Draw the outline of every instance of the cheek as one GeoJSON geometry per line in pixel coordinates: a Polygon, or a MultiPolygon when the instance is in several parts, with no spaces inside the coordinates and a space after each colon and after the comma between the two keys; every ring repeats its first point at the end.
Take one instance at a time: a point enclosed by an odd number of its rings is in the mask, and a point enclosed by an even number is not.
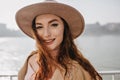
{"type": "Polygon", "coordinates": [[[60,29],[55,31],[55,35],[61,42],[63,39],[64,33],[64,29],[60,29]]]}
{"type": "Polygon", "coordinates": [[[43,39],[43,35],[42,37],[41,33],[37,33],[37,37],[39,41],[42,41],[43,39]]]}
{"type": "Polygon", "coordinates": [[[42,31],[38,31],[38,33],[37,31],[38,37],[42,38],[43,36],[43,32],[42,31]]]}

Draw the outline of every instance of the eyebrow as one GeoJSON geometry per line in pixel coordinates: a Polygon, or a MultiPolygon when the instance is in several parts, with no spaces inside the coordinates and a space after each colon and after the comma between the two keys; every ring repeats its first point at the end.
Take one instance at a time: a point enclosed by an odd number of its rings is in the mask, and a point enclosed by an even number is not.
{"type": "Polygon", "coordinates": [[[51,23],[55,21],[59,21],[57,19],[53,19],[51,20],[47,23],[51,23]]]}
{"type": "MultiPolygon", "coordinates": [[[[59,21],[57,19],[53,19],[51,20],[47,23],[51,23],[55,21],[59,21]]],[[[36,25],[42,25],[42,23],[36,23],[36,25]]]]}

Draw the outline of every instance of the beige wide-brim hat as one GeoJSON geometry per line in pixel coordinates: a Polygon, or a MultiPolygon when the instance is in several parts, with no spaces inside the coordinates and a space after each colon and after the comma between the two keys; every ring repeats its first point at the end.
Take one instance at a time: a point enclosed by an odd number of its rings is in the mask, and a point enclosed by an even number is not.
{"type": "Polygon", "coordinates": [[[32,22],[34,18],[38,15],[45,14],[53,14],[63,18],[68,24],[74,39],[80,35],[83,31],[84,27],[84,19],[80,12],[74,8],[68,5],[61,3],[60,3],[53,1],[47,1],[43,2],[34,4],[24,7],[21,9],[16,13],[16,21],[21,30],[26,34],[32,38],[33,38],[32,31],[32,22]]]}

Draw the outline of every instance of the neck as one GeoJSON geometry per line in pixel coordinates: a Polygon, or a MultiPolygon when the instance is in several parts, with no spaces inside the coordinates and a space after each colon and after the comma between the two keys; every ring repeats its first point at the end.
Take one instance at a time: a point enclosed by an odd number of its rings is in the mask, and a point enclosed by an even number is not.
{"type": "Polygon", "coordinates": [[[49,51],[49,52],[51,56],[54,60],[57,60],[57,57],[59,53],[59,50],[51,50],[53,51],[49,51]]]}

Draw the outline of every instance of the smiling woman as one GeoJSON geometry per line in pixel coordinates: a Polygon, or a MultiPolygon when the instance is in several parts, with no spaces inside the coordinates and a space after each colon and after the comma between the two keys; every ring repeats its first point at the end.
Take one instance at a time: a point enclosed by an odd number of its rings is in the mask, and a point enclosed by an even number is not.
{"type": "Polygon", "coordinates": [[[80,12],[79,12],[74,8],[65,4],[54,2],[56,1],[45,1],[47,2],[43,2],[30,5],[23,8],[19,10],[16,14],[16,20],[18,25],[23,32],[32,38],[36,41],[36,45],[37,49],[30,54],[21,70],[19,71],[18,76],[18,80],[102,80],[101,76],[98,73],[91,64],[85,57],[83,57],[81,52],[79,51],[74,42],[74,39],[81,35],[82,31],[83,33],[84,25],[84,20],[80,12]],[[69,12],[69,14],[65,14],[68,12],[69,12]]]}
{"type": "Polygon", "coordinates": [[[36,30],[39,37],[40,38],[42,38],[40,40],[42,45],[44,45],[44,47],[45,47],[51,51],[53,52],[51,52],[52,54],[50,55],[54,54],[54,49],[56,53],[56,50],[59,50],[60,43],[61,43],[63,39],[64,25],[61,19],[58,17],[54,15],[50,14],[43,14],[45,15],[40,15],[36,17],[35,26],[32,27],[38,29],[36,30]]]}

